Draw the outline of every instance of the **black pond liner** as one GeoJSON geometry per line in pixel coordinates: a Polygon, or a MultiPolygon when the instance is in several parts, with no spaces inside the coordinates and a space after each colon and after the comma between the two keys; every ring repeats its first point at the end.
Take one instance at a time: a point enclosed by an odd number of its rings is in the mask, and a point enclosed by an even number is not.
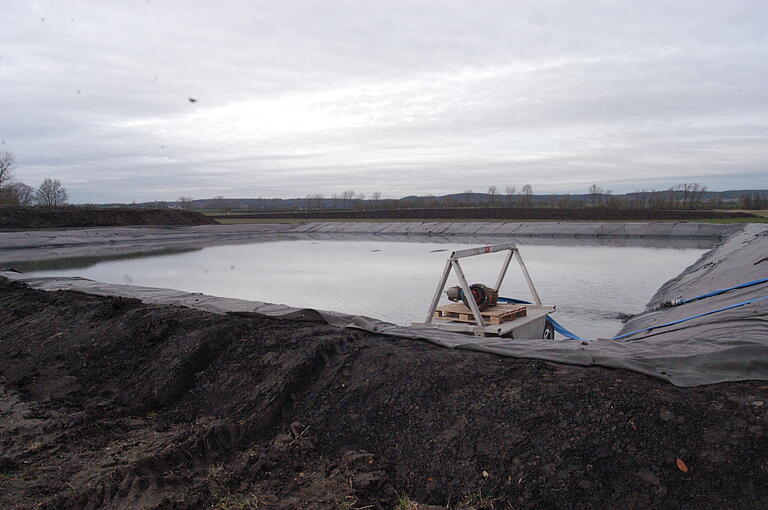
{"type": "Polygon", "coordinates": [[[581,366],[597,366],[626,369],[655,377],[679,386],[695,386],[729,381],[768,380],[768,300],[762,300],[667,327],[646,329],[768,295],[766,285],[756,285],[672,307],[662,307],[662,303],[688,298],[768,276],[768,225],[748,224],[732,233],[718,246],[708,252],[676,278],[662,286],[648,305],[648,310],[628,320],[618,335],[644,330],[618,340],[600,339],[586,341],[570,340],[513,340],[473,337],[427,328],[401,326],[362,316],[205,295],[166,289],[102,283],[80,278],[39,278],[13,272],[0,272],[0,276],[25,283],[33,288],[47,291],[68,290],[97,295],[136,298],[149,303],[179,305],[216,313],[256,314],[293,320],[319,319],[335,326],[361,329],[381,334],[426,341],[443,347],[470,350],[517,358],[539,359],[581,366]]]}

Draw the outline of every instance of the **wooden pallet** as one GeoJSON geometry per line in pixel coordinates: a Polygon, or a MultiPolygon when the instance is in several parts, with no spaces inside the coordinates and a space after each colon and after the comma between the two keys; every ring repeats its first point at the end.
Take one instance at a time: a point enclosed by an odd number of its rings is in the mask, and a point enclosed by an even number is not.
{"type": "MultiPolygon", "coordinates": [[[[513,320],[517,318],[526,316],[526,307],[517,305],[505,304],[500,304],[481,311],[481,315],[485,324],[498,325],[504,322],[513,320]]],[[[473,313],[467,306],[462,303],[454,303],[437,307],[435,312],[434,317],[459,322],[476,323],[473,313]]]]}

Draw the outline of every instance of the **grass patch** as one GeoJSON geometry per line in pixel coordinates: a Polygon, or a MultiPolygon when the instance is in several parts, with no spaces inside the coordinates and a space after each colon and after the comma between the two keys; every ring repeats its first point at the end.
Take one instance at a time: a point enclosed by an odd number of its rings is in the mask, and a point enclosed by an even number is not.
{"type": "MultiPolygon", "coordinates": [[[[343,223],[351,222],[358,223],[392,223],[415,222],[445,222],[449,223],[464,222],[497,222],[501,223],[508,222],[512,220],[492,219],[483,220],[473,219],[439,219],[417,218],[389,219],[341,219],[337,218],[323,219],[290,218],[276,219],[240,218],[233,214],[232,217],[215,219],[222,224],[240,224],[249,223],[270,224],[315,223],[313,222],[332,223],[338,222],[343,223]]],[[[551,221],[549,220],[517,220],[520,221],[551,221]]]]}
{"type": "Polygon", "coordinates": [[[749,214],[753,214],[757,216],[764,217],[768,218],[768,210],[756,210],[736,209],[731,209],[727,210],[716,210],[716,212],[740,212],[749,214]]]}
{"type": "Polygon", "coordinates": [[[494,504],[499,498],[493,498],[487,495],[483,495],[481,491],[477,491],[479,492],[467,495],[464,500],[459,503],[455,508],[455,510],[469,509],[476,510],[495,510],[494,504]]]}
{"type": "Polygon", "coordinates": [[[261,502],[255,494],[230,494],[218,500],[212,507],[215,510],[257,510],[262,507],[261,502]]]}
{"type": "Polygon", "coordinates": [[[398,498],[398,501],[394,509],[395,510],[419,510],[419,507],[418,503],[412,500],[407,496],[403,495],[398,498]]]}
{"type": "Polygon", "coordinates": [[[731,224],[763,223],[768,223],[768,216],[761,216],[756,217],[752,218],[741,218],[719,219],[712,219],[698,220],[699,222],[706,223],[731,224]]]}
{"type": "Polygon", "coordinates": [[[208,478],[215,481],[219,481],[224,478],[225,474],[224,466],[220,464],[218,465],[210,465],[207,474],[208,478]]]}

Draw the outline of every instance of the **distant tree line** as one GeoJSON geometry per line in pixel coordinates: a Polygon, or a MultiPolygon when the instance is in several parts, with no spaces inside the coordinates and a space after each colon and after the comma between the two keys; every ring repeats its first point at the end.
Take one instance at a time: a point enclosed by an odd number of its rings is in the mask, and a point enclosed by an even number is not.
{"type": "Polygon", "coordinates": [[[683,183],[671,187],[667,190],[659,191],[639,191],[628,193],[622,196],[613,196],[611,190],[606,190],[597,184],[593,184],[588,188],[589,206],[597,207],[643,209],[705,209],[722,208],[725,204],[720,200],[706,198],[707,188],[697,183],[683,183]]]}
{"type": "Polygon", "coordinates": [[[475,193],[470,188],[461,193],[439,197],[431,195],[389,199],[383,198],[381,192],[365,193],[346,190],[328,195],[321,193],[309,194],[302,198],[286,199],[229,199],[219,196],[210,199],[194,200],[190,197],[179,197],[175,203],[167,203],[172,207],[225,211],[242,210],[269,212],[356,210],[378,210],[420,208],[491,207],[530,208],[558,208],[567,209],[592,208],[654,210],[753,209],[768,209],[768,191],[745,192],[723,200],[718,192],[709,192],[706,187],[698,183],[682,183],[665,190],[643,190],[617,195],[597,184],[590,185],[584,194],[535,194],[530,183],[521,186],[509,185],[502,188],[492,184],[484,193],[475,193]]]}
{"type": "MultiPolygon", "coordinates": [[[[229,199],[219,196],[208,199],[196,200],[189,196],[180,196],[176,201],[132,204],[137,207],[173,207],[177,208],[227,211],[236,210],[255,210],[264,212],[342,210],[377,210],[421,208],[489,207],[574,209],[579,208],[642,209],[664,210],[675,209],[768,209],[768,191],[749,191],[723,199],[720,193],[710,191],[698,183],[682,183],[665,190],[643,190],[617,195],[597,184],[590,185],[584,194],[535,194],[531,184],[503,186],[490,185],[483,194],[467,189],[462,193],[436,197],[432,195],[387,199],[378,191],[368,193],[345,190],[328,195],[321,193],[308,194],[304,198],[288,199],[229,199]]],[[[68,193],[58,180],[47,178],[36,189],[14,178],[15,157],[11,152],[0,152],[0,205],[24,206],[59,206],[68,203],[68,193]]]]}
{"type": "Polygon", "coordinates": [[[764,191],[757,191],[759,192],[746,193],[741,196],[739,200],[739,208],[751,210],[764,210],[768,209],[768,192],[764,191]]]}
{"type": "Polygon", "coordinates": [[[14,176],[15,156],[10,152],[0,152],[0,205],[28,207],[34,205],[46,207],[58,206],[67,204],[68,200],[67,192],[58,180],[48,178],[42,181],[41,185],[36,189],[24,183],[16,181],[14,176]]]}

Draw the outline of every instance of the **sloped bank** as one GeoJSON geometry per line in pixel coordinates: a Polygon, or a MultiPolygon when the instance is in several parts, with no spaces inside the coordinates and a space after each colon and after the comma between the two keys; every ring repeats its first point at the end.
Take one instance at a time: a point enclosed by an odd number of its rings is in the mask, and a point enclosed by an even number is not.
{"type": "MultiPolygon", "coordinates": [[[[765,283],[724,293],[713,298],[662,310],[652,309],[626,324],[621,339],[594,339],[587,342],[568,340],[529,340],[518,342],[488,338],[478,338],[421,327],[403,327],[375,319],[328,311],[301,309],[283,305],[211,296],[173,290],[96,282],[80,278],[37,278],[11,272],[0,272],[4,276],[43,290],[73,290],[97,295],[130,297],[153,303],[181,305],[217,313],[244,312],[284,318],[313,318],[340,327],[350,327],[397,337],[426,340],[440,346],[491,353],[505,357],[532,358],[578,365],[628,369],[665,380],[681,386],[691,386],[729,381],[768,380],[768,298],[765,283]],[[675,322],[690,317],[694,319],[679,324],[675,322]]],[[[659,303],[728,287],[767,276],[768,225],[751,224],[737,230],[677,279],[688,282],[687,286],[665,286],[654,299],[659,303]],[[677,292],[673,297],[664,292],[677,292]]],[[[701,232],[701,226],[684,224],[680,227],[670,224],[668,232],[683,231],[691,235],[701,232]]],[[[356,228],[364,230],[366,226],[316,224],[320,230],[356,228]]],[[[390,225],[390,235],[402,235],[403,224],[390,225]]],[[[644,229],[659,232],[664,225],[645,225],[644,229]]],[[[317,227],[307,224],[302,235],[317,227]]],[[[569,231],[569,225],[557,225],[561,231],[569,231]]],[[[524,227],[517,224],[505,226],[519,230],[524,227]]],[[[482,231],[483,224],[475,226],[472,231],[482,231]]],[[[610,228],[625,230],[626,225],[617,225],[610,228]]],[[[587,226],[587,231],[603,227],[587,226]]],[[[422,224],[421,229],[433,228],[422,224]]],[[[574,228],[586,228],[577,224],[574,228]]]]}
{"type": "Polygon", "coordinates": [[[764,508],[768,505],[766,465],[768,416],[765,383],[747,382],[682,389],[632,372],[571,366],[439,348],[427,343],[337,328],[313,320],[287,321],[260,316],[226,316],[183,307],[144,304],[137,300],[63,292],[44,292],[2,279],[0,287],[0,504],[4,508],[223,508],[298,509],[395,508],[401,498],[455,508],[664,508],[687,509],[764,508]]]}
{"type": "Polygon", "coordinates": [[[39,260],[70,257],[98,257],[118,254],[145,253],[158,250],[196,248],[218,244],[308,237],[342,239],[371,239],[371,236],[402,241],[412,241],[486,243],[493,243],[495,239],[504,238],[511,241],[517,238],[548,240],[582,240],[587,241],[605,239],[650,242],[654,240],[659,243],[671,238],[705,242],[721,240],[742,229],[742,225],[675,222],[651,223],[608,223],[538,222],[534,223],[444,222],[391,222],[381,223],[359,222],[314,222],[303,224],[264,224],[208,225],[165,227],[150,226],[136,227],[112,227],[62,230],[0,231],[0,267],[7,266],[8,262],[39,260]]]}
{"type": "Polygon", "coordinates": [[[416,208],[365,210],[329,210],[317,211],[237,213],[230,215],[216,215],[216,219],[242,218],[268,220],[281,219],[323,219],[327,220],[350,219],[377,219],[396,220],[419,219],[446,219],[459,220],[463,219],[490,220],[496,219],[518,221],[522,220],[593,221],[655,221],[674,220],[693,221],[707,219],[755,218],[753,214],[742,212],[731,212],[707,210],[682,210],[678,209],[666,210],[608,208],[568,208],[494,207],[443,207],[441,208],[416,208]]]}
{"type": "Polygon", "coordinates": [[[320,235],[325,234],[397,236],[422,236],[451,238],[457,236],[493,237],[497,236],[514,237],[585,238],[628,239],[636,238],[649,239],[681,238],[686,239],[723,239],[742,229],[743,225],[676,222],[648,223],[608,223],[540,222],[530,223],[520,222],[500,223],[478,222],[395,222],[378,223],[362,222],[313,222],[302,224],[256,224],[184,226],[169,228],[148,226],[142,227],[121,227],[58,231],[0,231],[0,250],[9,250],[82,246],[116,245],[133,246],[172,242],[191,242],[204,240],[260,238],[267,235],[310,234],[320,235]]]}

